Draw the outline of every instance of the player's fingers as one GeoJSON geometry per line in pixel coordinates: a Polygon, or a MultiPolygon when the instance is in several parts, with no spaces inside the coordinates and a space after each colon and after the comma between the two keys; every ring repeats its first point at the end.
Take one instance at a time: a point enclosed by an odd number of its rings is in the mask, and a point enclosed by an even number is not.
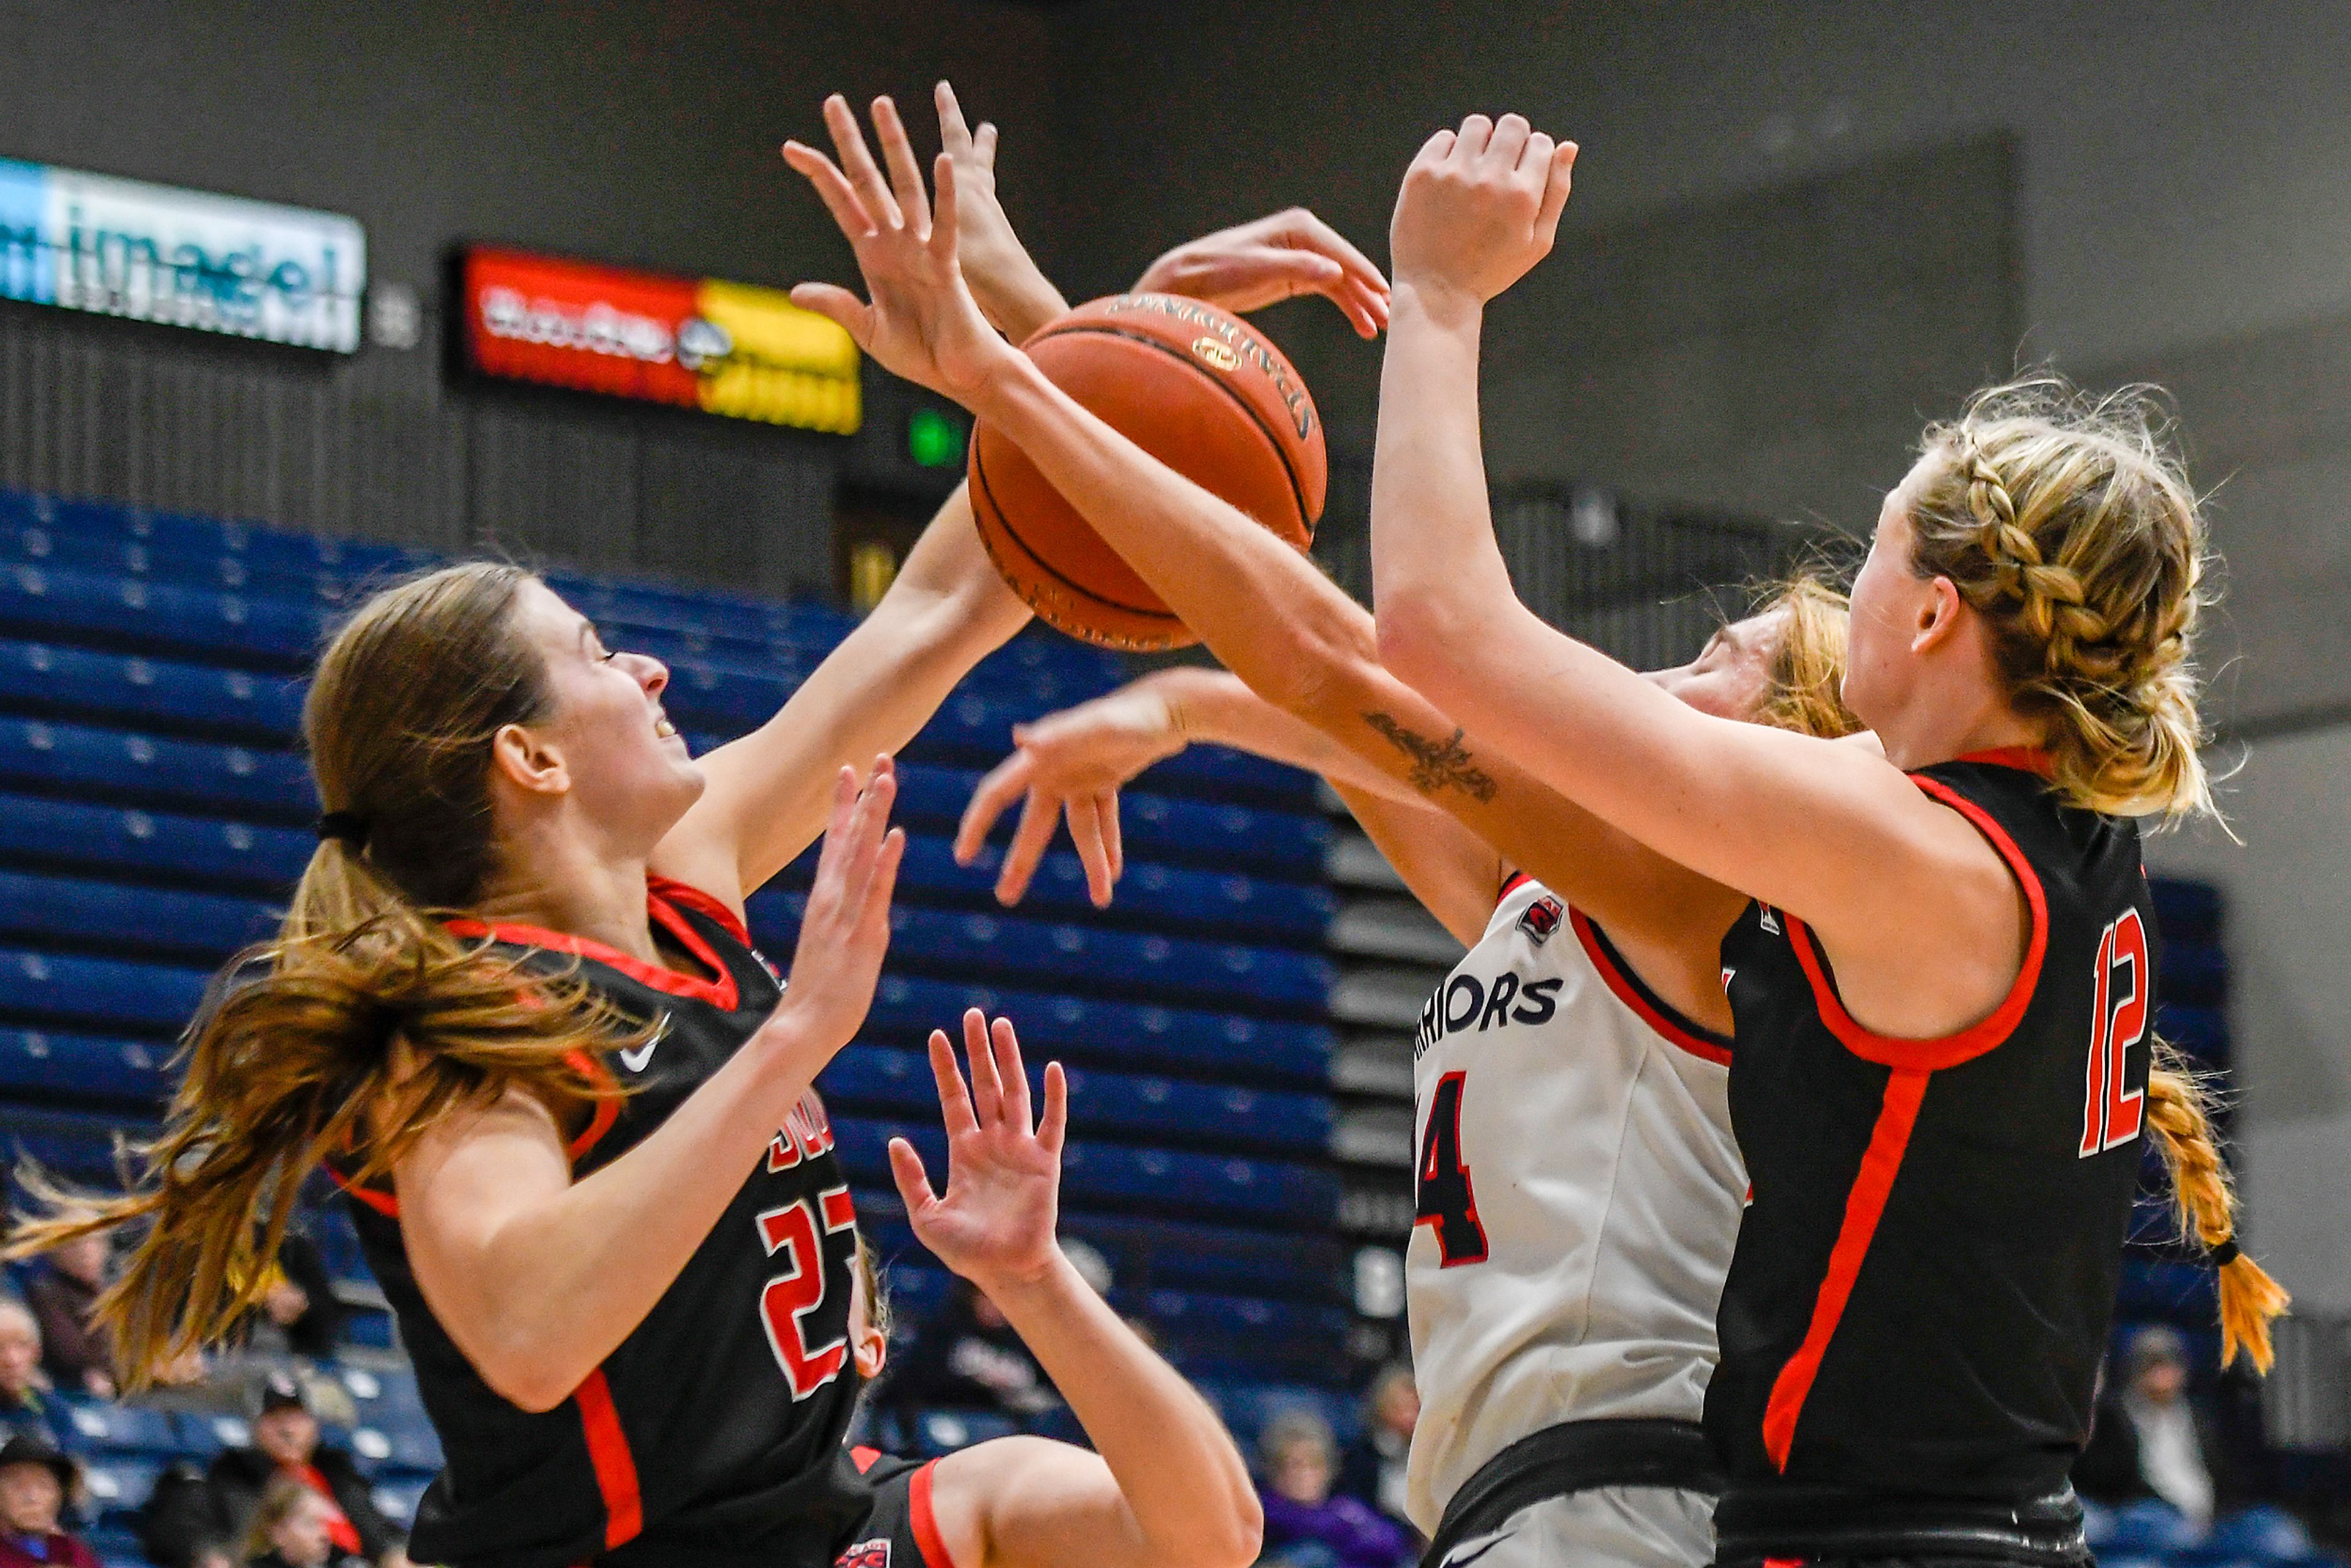
{"type": "Polygon", "coordinates": [[[829,319],[848,331],[860,349],[870,350],[872,339],[872,312],[855,293],[834,285],[820,283],[801,283],[789,289],[789,297],[796,305],[829,319]]]}
{"type": "Polygon", "coordinates": [[[989,1036],[998,1078],[1003,1089],[1006,1120],[1024,1134],[1031,1130],[1031,1109],[1030,1093],[1014,1027],[1008,1019],[998,1017],[990,1025],[989,1036]]]}
{"type": "Polygon", "coordinates": [[[1059,1061],[1050,1061],[1044,1071],[1044,1112],[1037,1135],[1040,1145],[1058,1161],[1064,1145],[1068,1115],[1068,1091],[1065,1071],[1059,1061]]]}
{"type": "Polygon", "coordinates": [[[928,202],[923,189],[921,172],[907,133],[893,99],[886,95],[875,98],[872,106],[872,116],[893,194],[917,239],[927,239],[930,230],[928,202]]]}
{"type": "Polygon", "coordinates": [[[1296,231],[1301,241],[1315,250],[1336,260],[1350,276],[1383,291],[1387,287],[1386,281],[1374,263],[1358,248],[1311,211],[1297,209],[1296,231]]]}
{"type": "Polygon", "coordinates": [[[968,865],[975,859],[1004,810],[1029,791],[1035,771],[1035,758],[1026,750],[1016,750],[987,773],[976,787],[960,819],[954,845],[954,855],[959,864],[968,865]]]}
{"type": "Polygon", "coordinates": [[[1107,907],[1112,891],[1108,875],[1107,851],[1103,842],[1096,800],[1091,796],[1077,796],[1067,799],[1065,808],[1071,836],[1086,873],[1090,898],[1096,907],[1107,907]]]}
{"type": "Polygon", "coordinates": [[[825,100],[824,118],[835,145],[839,164],[878,228],[894,229],[903,225],[903,216],[869,150],[857,119],[842,96],[835,93],[825,100]]]}
{"type": "Polygon", "coordinates": [[[887,1146],[893,1181],[911,1218],[917,1222],[939,1199],[931,1186],[919,1155],[906,1139],[893,1136],[887,1146]]]}
{"type": "Polygon", "coordinates": [[[1034,786],[1029,791],[1020,820],[999,871],[995,893],[999,902],[1008,905],[1019,903],[1050,842],[1061,813],[1060,798],[1034,786]]]}
{"type": "Polygon", "coordinates": [[[957,179],[953,160],[942,152],[935,161],[934,172],[935,199],[929,216],[928,245],[941,259],[952,259],[956,254],[958,229],[958,202],[957,179]]]}
{"type": "Polygon", "coordinates": [[[983,121],[975,135],[973,151],[975,160],[980,167],[993,171],[999,138],[998,128],[992,122],[983,121]]]}
{"type": "Polygon", "coordinates": [[[907,839],[904,829],[893,827],[884,835],[862,895],[858,928],[853,938],[862,949],[872,945],[885,950],[891,932],[892,904],[907,839]]]}
{"type": "Polygon", "coordinates": [[[1123,832],[1120,817],[1120,792],[1115,787],[1099,797],[1104,843],[1108,853],[1111,877],[1113,883],[1123,877],[1123,832]]]}
{"type": "Polygon", "coordinates": [[[1549,165],[1548,182],[1536,222],[1536,232],[1547,246],[1554,239],[1561,218],[1572,193],[1572,171],[1579,150],[1576,142],[1560,142],[1552,152],[1549,165]]]}
{"type": "Polygon", "coordinates": [[[1466,118],[1458,131],[1455,141],[1447,156],[1457,161],[1466,161],[1484,154],[1494,129],[1492,120],[1485,115],[1473,113],[1466,118]]]}
{"type": "Polygon", "coordinates": [[[967,1009],[963,1018],[965,1054],[977,1124],[983,1130],[997,1124],[1003,1117],[1004,1092],[997,1070],[984,1015],[978,1009],[967,1009]]]}
{"type": "Polygon", "coordinates": [[[1520,155],[1531,132],[1531,126],[1524,117],[1515,113],[1506,113],[1496,122],[1489,138],[1486,153],[1489,162],[1505,170],[1513,170],[1518,166],[1520,155]]]}
{"type": "Polygon", "coordinates": [[[810,181],[845,235],[854,241],[875,232],[874,223],[841,171],[823,152],[793,140],[783,144],[782,153],[787,164],[810,181]]]}
{"type": "Polygon", "coordinates": [[[1440,162],[1449,155],[1457,141],[1457,132],[1449,127],[1435,131],[1415,156],[1413,166],[1419,166],[1440,162]]]}
{"type": "Polygon", "coordinates": [[[953,89],[948,81],[942,79],[935,86],[934,99],[940,127],[942,146],[961,157],[973,148],[974,140],[953,89]]]}
{"type": "Polygon", "coordinates": [[[929,1036],[928,1053],[941,1105],[943,1124],[949,1136],[977,1129],[975,1109],[946,1031],[935,1029],[929,1036]]]}
{"type": "Polygon", "coordinates": [[[814,887],[829,892],[839,882],[839,868],[847,852],[847,841],[859,795],[854,770],[845,765],[836,773],[832,800],[815,874],[814,887]]]}

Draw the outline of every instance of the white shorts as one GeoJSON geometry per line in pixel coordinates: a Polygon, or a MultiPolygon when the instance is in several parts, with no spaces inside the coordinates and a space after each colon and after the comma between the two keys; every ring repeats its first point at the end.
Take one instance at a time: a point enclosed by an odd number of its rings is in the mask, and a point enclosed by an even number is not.
{"type": "Polygon", "coordinates": [[[1660,1487],[1607,1486],[1546,1500],[1512,1514],[1499,1530],[1465,1539],[1446,1557],[1444,1568],[1708,1568],[1714,1559],[1713,1498],[1704,1494],[1660,1487]]]}

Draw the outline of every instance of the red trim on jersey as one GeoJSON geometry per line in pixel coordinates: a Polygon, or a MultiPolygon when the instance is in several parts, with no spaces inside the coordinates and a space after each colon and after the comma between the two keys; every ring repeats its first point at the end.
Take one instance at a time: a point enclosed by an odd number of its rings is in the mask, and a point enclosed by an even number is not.
{"type": "MultiPolygon", "coordinates": [[[[617,1122],[621,1108],[618,1099],[607,1097],[595,1102],[589,1125],[568,1146],[568,1157],[575,1164],[588,1153],[617,1122]]],[[[600,1079],[609,1084],[613,1082],[610,1071],[601,1060],[586,1051],[576,1051],[567,1054],[566,1061],[590,1078],[600,1079]]]]}
{"type": "Polygon", "coordinates": [[[861,1474],[869,1472],[873,1465],[883,1457],[881,1450],[869,1447],[860,1445],[850,1447],[849,1453],[852,1462],[861,1474]]]}
{"type": "Polygon", "coordinates": [[[1678,1048],[1708,1061],[1728,1067],[1732,1060],[1732,1041],[1684,1018],[1650,990],[1613,949],[1602,931],[1579,910],[1569,907],[1570,922],[1590,961],[1610,990],[1654,1032],[1678,1048]]]}
{"type": "Polygon", "coordinates": [[[1964,754],[1953,759],[1959,762],[2003,767],[2033,773],[2045,778],[2053,776],[2055,765],[2053,755],[2044,748],[2027,747],[2009,747],[1964,754]]]}
{"type": "MultiPolygon", "coordinates": [[[[518,946],[573,955],[601,963],[665,994],[708,1002],[725,1011],[735,1011],[741,1002],[735,977],[711,946],[679,911],[667,891],[679,885],[664,879],[648,878],[648,914],[711,974],[707,978],[681,974],[660,964],[648,962],[590,938],[524,925],[491,925],[467,916],[448,921],[444,928],[461,937],[487,937],[518,946]]],[[[716,902],[698,893],[693,906],[699,909],[716,902]]],[[[731,915],[726,920],[731,928],[740,925],[731,915]]]]}
{"type": "Polygon", "coordinates": [[[643,1508],[635,1463],[601,1367],[590,1374],[574,1394],[593,1471],[606,1510],[605,1549],[614,1550],[639,1535],[643,1527],[643,1508]]]}
{"type": "Polygon", "coordinates": [[[649,872],[647,875],[648,894],[696,911],[717,923],[733,937],[747,947],[753,945],[743,915],[711,894],[692,884],[649,872]]]}
{"type": "Polygon", "coordinates": [[[1897,1070],[1889,1076],[1877,1121],[1850,1190],[1843,1221],[1819,1290],[1805,1338],[1774,1381],[1762,1424],[1763,1446],[1777,1469],[1785,1472],[1797,1421],[1846,1305],[1887,1202],[1918,1114],[1930,1071],[1897,1070]]]}
{"type": "Polygon", "coordinates": [[[1521,886],[1534,880],[1525,871],[1512,871],[1505,878],[1496,897],[1497,905],[1507,899],[1521,886]]]}
{"type": "Polygon", "coordinates": [[[359,1185],[347,1178],[330,1164],[324,1164],[323,1167],[335,1186],[350,1197],[381,1215],[396,1221],[400,1218],[400,1208],[396,1196],[378,1189],[359,1185]]]}
{"type": "Polygon", "coordinates": [[[1820,1019],[1846,1049],[1864,1060],[1901,1070],[1938,1071],[1966,1062],[2001,1045],[2022,1021],[2037,985],[2048,941],[2048,913],[2044,890],[2038,875],[2012,838],[1978,804],[1935,779],[1913,774],[1911,781],[1928,795],[1961,814],[1997,850],[2027,898],[2030,926],[2028,947],[2017,977],[1996,1009],[1974,1025],[1948,1036],[1920,1040],[1874,1033],[1849,1016],[1837,994],[1818,942],[1803,921],[1782,910],[1790,943],[1812,987],[1820,1019]]]}
{"type": "Polygon", "coordinates": [[[938,1461],[935,1458],[915,1471],[909,1482],[909,1516],[911,1525],[925,1568],[956,1568],[936,1523],[933,1498],[933,1475],[938,1461]]]}

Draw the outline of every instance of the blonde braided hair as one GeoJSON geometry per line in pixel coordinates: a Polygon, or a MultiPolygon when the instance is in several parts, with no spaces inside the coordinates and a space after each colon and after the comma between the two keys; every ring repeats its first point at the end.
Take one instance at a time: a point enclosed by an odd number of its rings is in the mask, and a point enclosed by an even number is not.
{"type": "Polygon", "coordinates": [[[2094,400],[2055,376],[2041,376],[1979,392],[1959,421],[1928,428],[1923,445],[1930,462],[1912,504],[1913,568],[1921,577],[1947,577],[1991,626],[1999,668],[2019,713],[2048,722],[2055,787],[2074,803],[2105,813],[2174,817],[2212,810],[2210,785],[2197,748],[2202,737],[2190,648],[2202,601],[2204,529],[2199,501],[2168,441],[2168,427],[2149,389],[2131,388],[2094,400]]]}
{"type": "MultiPolygon", "coordinates": [[[[2201,760],[2192,640],[2203,602],[2204,524],[2154,389],[2134,386],[2098,399],[2045,373],[1977,392],[1959,421],[1929,427],[1921,444],[1928,462],[1910,508],[1915,573],[1948,579],[1991,628],[1994,656],[2018,712],[2047,722],[2054,788],[2074,805],[2116,815],[2212,813],[2210,782],[2201,760]]],[[[2158,1040],[2146,1092],[2147,1128],[2166,1165],[2181,1235],[2202,1245],[2219,1270],[2223,1361],[2246,1354],[2265,1373],[2273,1360],[2269,1322],[2286,1309],[2289,1296],[2236,1242],[2236,1191],[2213,1130],[2211,1091],[2172,1046],[2158,1040]]]]}

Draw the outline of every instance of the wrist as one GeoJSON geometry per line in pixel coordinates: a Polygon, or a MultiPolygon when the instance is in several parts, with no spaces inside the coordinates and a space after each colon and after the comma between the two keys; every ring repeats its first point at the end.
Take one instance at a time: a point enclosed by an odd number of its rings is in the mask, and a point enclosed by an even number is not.
{"type": "Polygon", "coordinates": [[[1053,1310],[1067,1301],[1071,1291],[1085,1292],[1091,1290],[1055,1240],[1044,1258],[1023,1269],[975,1270],[966,1277],[1018,1325],[1022,1319],[1053,1310]]]}
{"type": "Polygon", "coordinates": [[[1481,321],[1484,301],[1473,289],[1434,277],[1399,277],[1392,287],[1391,319],[1414,315],[1445,329],[1474,328],[1481,321]]]}

